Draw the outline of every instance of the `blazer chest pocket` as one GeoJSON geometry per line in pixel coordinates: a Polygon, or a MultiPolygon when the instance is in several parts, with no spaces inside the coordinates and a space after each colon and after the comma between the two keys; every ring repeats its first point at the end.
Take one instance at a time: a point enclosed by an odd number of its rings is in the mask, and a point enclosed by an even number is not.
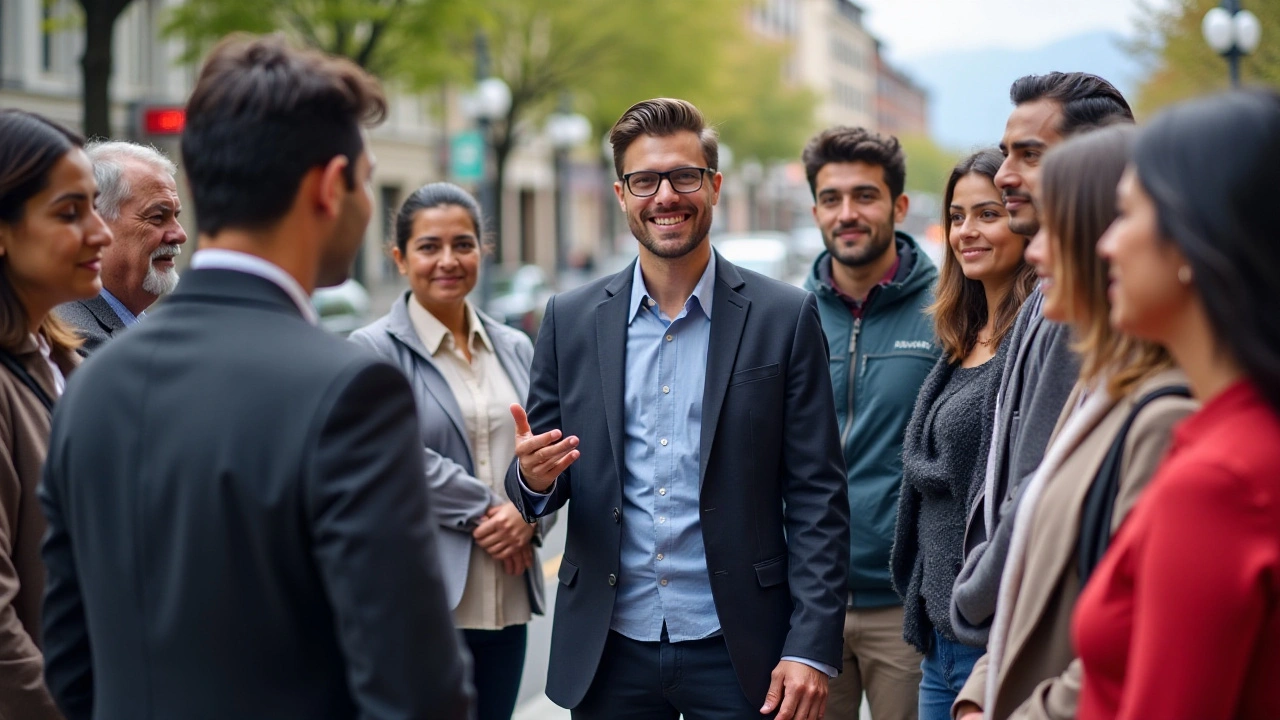
{"type": "Polygon", "coordinates": [[[572,587],[576,579],[578,572],[578,567],[568,560],[562,559],[558,572],[558,578],[560,583],[567,587],[572,587]]]}
{"type": "Polygon", "coordinates": [[[782,584],[787,580],[787,567],[786,556],[782,555],[753,565],[756,572],[758,581],[761,587],[770,587],[782,584]]]}
{"type": "Polygon", "coordinates": [[[730,378],[729,385],[732,386],[766,379],[774,377],[778,375],[780,371],[780,366],[777,362],[769,365],[746,369],[733,373],[730,378]]]}

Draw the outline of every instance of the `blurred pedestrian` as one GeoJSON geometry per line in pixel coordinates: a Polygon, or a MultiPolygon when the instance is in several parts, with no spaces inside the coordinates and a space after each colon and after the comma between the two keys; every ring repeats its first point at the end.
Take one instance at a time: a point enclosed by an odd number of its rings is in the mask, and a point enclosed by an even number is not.
{"type": "Polygon", "coordinates": [[[44,683],[41,650],[41,602],[45,576],[38,549],[47,527],[35,494],[48,447],[51,409],[65,387],[65,377],[78,365],[77,337],[50,312],[59,303],[96,296],[100,288],[99,267],[104,248],[111,243],[111,232],[95,210],[96,185],[80,136],[40,116],[17,110],[0,110],[0,361],[6,367],[0,371],[0,420],[4,428],[0,443],[0,609],[0,717],[27,720],[52,720],[61,717],[44,683]]]}
{"type": "Polygon", "coordinates": [[[921,655],[903,639],[903,608],[889,576],[889,559],[902,474],[902,439],[921,385],[939,355],[932,321],[924,311],[931,303],[938,270],[911,236],[894,229],[905,217],[909,203],[905,190],[905,157],[896,138],[872,133],[862,128],[837,127],[823,131],[809,141],[802,156],[814,198],[813,213],[827,248],[816,259],[805,287],[815,294],[830,352],[830,367],[845,464],[852,524],[849,558],[849,578],[843,638],[843,670],[830,684],[826,720],[852,720],[858,716],[864,690],[876,720],[913,720],[917,717],[921,655]]]}
{"type": "Polygon", "coordinates": [[[210,52],[189,101],[181,148],[199,224],[200,246],[180,287],[143,323],[101,348],[72,382],[57,413],[40,498],[50,525],[43,552],[49,575],[44,618],[48,686],[70,720],[122,718],[468,718],[469,675],[446,604],[412,393],[400,369],[318,328],[309,292],[345,281],[372,212],[372,161],[361,129],[385,116],[385,99],[375,79],[349,61],[293,48],[275,37],[226,40],[210,52]]]}
{"type": "MultiPolygon", "coordinates": [[[[1035,472],[1080,370],[1080,360],[1072,348],[1071,330],[1067,325],[1046,320],[1043,315],[1044,294],[1037,288],[1022,306],[1010,336],[1009,358],[1001,378],[994,425],[982,487],[969,511],[964,540],[964,565],[952,594],[951,625],[959,640],[974,646],[985,646],[990,632],[1002,572],[1012,527],[1001,528],[1002,520],[1010,516],[1019,487],[1035,472]]],[[[1112,123],[1132,123],[1132,112],[1120,92],[1104,79],[1087,73],[1052,73],[1021,77],[1012,84],[1010,95],[1015,107],[1008,120],[1000,146],[1004,159],[995,179],[1009,214],[1010,230],[1031,239],[1038,231],[1042,220],[1033,199],[1039,188],[1043,155],[1067,138],[1112,123]]]]}
{"type": "Polygon", "coordinates": [[[440,556],[448,602],[473,658],[478,720],[508,720],[514,710],[524,665],[528,623],[533,613],[544,614],[544,580],[535,548],[555,518],[554,514],[529,525],[503,493],[503,482],[514,463],[515,426],[509,407],[527,396],[533,346],[527,336],[481,313],[466,298],[477,282],[484,245],[480,208],[474,198],[454,184],[434,183],[416,190],[401,206],[395,220],[394,262],[411,286],[385,316],[349,336],[401,368],[410,379],[417,405],[426,462],[426,478],[436,504],[440,556]]]}
{"type": "Polygon", "coordinates": [[[1080,591],[1113,530],[1123,520],[1168,447],[1173,426],[1196,409],[1186,390],[1186,378],[1161,346],[1124,335],[1109,326],[1108,268],[1096,251],[1097,240],[1116,217],[1115,187],[1129,156],[1133,127],[1125,126],[1097,130],[1067,141],[1046,153],[1036,200],[1041,228],[1026,253],[1042,280],[1045,319],[1069,325],[1082,360],[1080,376],[1060,417],[1039,469],[1020,489],[1014,514],[1009,518],[1010,544],[987,652],[957,698],[956,709],[962,720],[1016,717],[1074,718],[1080,685],[1079,668],[1070,640],[1070,616],[1080,591]]]}
{"type": "Polygon", "coordinates": [[[613,187],[639,245],[639,259],[625,270],[549,300],[532,363],[528,416],[516,405],[518,473],[508,474],[507,491],[529,520],[570,504],[548,675],[547,695],[579,718],[747,718],[775,714],[782,720],[817,720],[825,710],[828,681],[840,668],[849,536],[848,503],[824,339],[813,294],[732,265],[713,250],[708,234],[721,183],[716,134],[693,105],[681,100],[657,99],[640,102],[625,111],[610,133],[618,179],[613,187]]]}
{"type": "Polygon", "coordinates": [[[83,338],[82,354],[87,354],[114,335],[133,325],[158,298],[173,291],[179,281],[174,262],[188,236],[177,220],[182,210],[175,179],[176,166],[154,147],[121,141],[90,143],[85,150],[91,161],[99,190],[97,209],[112,231],[114,241],[103,253],[101,274],[103,288],[97,297],[62,304],[54,311],[83,338]]]}
{"type": "Polygon", "coordinates": [[[930,308],[943,352],[923,384],[903,442],[903,476],[891,562],[894,586],[905,602],[903,637],[924,654],[918,700],[920,720],[948,719],[951,705],[983,648],[960,643],[952,629],[949,614],[951,590],[960,565],[966,514],[975,494],[981,490],[996,394],[1009,345],[1006,341],[1020,307],[1033,288],[1036,276],[1022,256],[1027,239],[1013,232],[993,179],[1001,163],[995,150],[983,150],[964,159],[952,170],[944,194],[944,227],[948,245],[934,303],[930,308]]]}
{"type": "Polygon", "coordinates": [[[1100,242],[1100,251],[1111,263],[1112,322],[1118,329],[1164,345],[1186,373],[1203,407],[1177,428],[1171,449],[1083,593],[1074,618],[1073,639],[1083,661],[1084,679],[1078,717],[1084,720],[1120,718],[1177,718],[1257,720],[1280,717],[1280,426],[1280,256],[1271,197],[1280,185],[1280,94],[1262,89],[1193,100],[1165,110],[1142,131],[1119,190],[1120,217],[1100,242]]]}

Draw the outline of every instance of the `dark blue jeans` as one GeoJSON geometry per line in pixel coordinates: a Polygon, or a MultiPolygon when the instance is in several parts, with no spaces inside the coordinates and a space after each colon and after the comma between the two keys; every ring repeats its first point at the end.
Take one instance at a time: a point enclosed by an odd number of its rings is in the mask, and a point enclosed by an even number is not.
{"type": "Polygon", "coordinates": [[[933,641],[921,664],[922,675],[919,697],[919,720],[951,720],[951,707],[970,675],[977,660],[985,653],[985,649],[972,647],[945,638],[933,629],[933,641]]]}
{"type": "Polygon", "coordinates": [[[463,630],[462,634],[473,658],[473,683],[476,690],[477,704],[476,720],[510,720],[517,702],[526,652],[527,638],[527,625],[521,624],[507,627],[500,630],[463,630]]]}
{"type": "Polygon", "coordinates": [[[584,699],[572,712],[573,720],[674,720],[681,715],[687,720],[759,720],[764,717],[745,697],[734,671],[722,636],[676,643],[636,641],[611,631],[608,636],[599,668],[584,699]]]}

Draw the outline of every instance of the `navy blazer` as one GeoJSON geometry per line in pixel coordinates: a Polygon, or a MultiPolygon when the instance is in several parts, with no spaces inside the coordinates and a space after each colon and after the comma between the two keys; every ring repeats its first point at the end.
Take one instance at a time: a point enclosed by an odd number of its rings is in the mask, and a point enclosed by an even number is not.
{"type": "MultiPolygon", "coordinates": [[[[733,667],[748,700],[763,705],[772,670],[783,656],[797,656],[840,668],[848,565],[849,509],[826,347],[814,297],[808,292],[736,267],[718,256],[703,401],[700,453],[701,525],[714,602],[733,667]]],[[[568,504],[568,537],[560,571],[546,695],[565,708],[580,704],[600,662],[613,611],[620,554],[622,491],[624,472],[624,390],[627,319],[634,264],[622,272],[551,298],[537,339],[527,411],[534,434],[556,429],[579,437],[581,456],[556,482],[546,513],[568,504]]],[[[528,516],[514,471],[507,476],[507,492],[528,516]]]]}
{"type": "MultiPolygon", "coordinates": [[[[412,324],[407,307],[411,291],[406,291],[393,305],[389,313],[373,323],[352,333],[350,339],[400,367],[409,379],[417,405],[427,476],[440,529],[438,546],[450,608],[456,608],[464,592],[474,538],[471,533],[489,508],[507,500],[475,477],[473,452],[458,402],[412,324]]],[[[477,311],[495,352],[520,399],[528,392],[530,364],[534,346],[524,333],[508,327],[477,311]]],[[[544,582],[535,547],[535,565],[526,572],[532,610],[539,615],[545,613],[544,582]]],[[[541,519],[535,537],[536,546],[554,522],[554,515],[541,519]]]]}

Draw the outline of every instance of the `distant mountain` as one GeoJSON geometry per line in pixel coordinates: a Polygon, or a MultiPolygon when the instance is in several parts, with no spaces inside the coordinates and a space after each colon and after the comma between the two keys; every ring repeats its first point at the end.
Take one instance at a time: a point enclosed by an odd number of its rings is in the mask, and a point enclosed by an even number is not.
{"type": "Polygon", "coordinates": [[[930,92],[930,127],[933,137],[943,146],[959,150],[997,144],[1011,108],[1008,97],[1009,87],[1016,78],[1027,74],[1054,71],[1081,71],[1095,73],[1111,81],[1131,100],[1144,75],[1143,67],[1122,48],[1123,37],[1109,32],[1092,32],[1071,37],[1037,49],[1025,50],[992,49],[948,52],[897,62],[903,69],[930,92]]]}

